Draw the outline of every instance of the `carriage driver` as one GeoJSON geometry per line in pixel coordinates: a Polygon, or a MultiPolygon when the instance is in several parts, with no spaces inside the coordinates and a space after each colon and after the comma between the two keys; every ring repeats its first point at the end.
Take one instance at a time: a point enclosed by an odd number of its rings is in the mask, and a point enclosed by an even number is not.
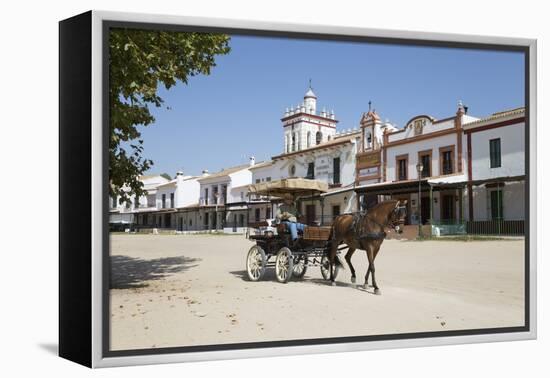
{"type": "Polygon", "coordinates": [[[298,238],[298,231],[303,232],[305,225],[301,223],[297,222],[298,211],[295,205],[294,197],[291,193],[286,193],[283,198],[283,204],[279,206],[276,217],[277,222],[286,224],[289,229],[291,234],[292,240],[294,243],[298,238]]]}

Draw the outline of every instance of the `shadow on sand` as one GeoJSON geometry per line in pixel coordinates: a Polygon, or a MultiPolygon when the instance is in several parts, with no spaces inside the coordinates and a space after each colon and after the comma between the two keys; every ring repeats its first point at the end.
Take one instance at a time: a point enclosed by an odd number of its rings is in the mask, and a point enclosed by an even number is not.
{"type": "Polygon", "coordinates": [[[119,289],[138,288],[148,286],[146,281],[162,279],[168,275],[184,271],[196,266],[201,259],[195,258],[190,258],[183,256],[146,260],[119,255],[111,256],[111,289],[119,289]]]}
{"type": "MultiPolygon", "coordinates": [[[[301,282],[304,284],[310,284],[321,286],[331,287],[330,282],[321,278],[311,278],[306,275],[303,279],[297,279],[293,277],[290,282],[301,282]]],[[[359,290],[369,294],[375,295],[372,286],[369,285],[369,289],[365,289],[362,284],[350,283],[343,282],[339,281],[335,281],[336,287],[346,287],[352,289],[359,290]]],[[[262,278],[261,281],[268,281],[277,282],[275,275],[274,269],[267,269],[262,278]]],[[[240,279],[244,281],[251,282],[248,278],[247,272],[244,270],[237,271],[233,271],[229,272],[231,274],[240,279]]]]}

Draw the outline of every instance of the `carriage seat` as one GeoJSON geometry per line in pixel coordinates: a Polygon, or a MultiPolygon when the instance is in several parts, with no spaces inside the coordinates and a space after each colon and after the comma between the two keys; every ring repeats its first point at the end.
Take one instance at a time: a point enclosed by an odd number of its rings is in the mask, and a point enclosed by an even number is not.
{"type": "Polygon", "coordinates": [[[332,227],[328,226],[306,226],[304,232],[303,239],[306,240],[316,240],[325,241],[329,240],[332,227]]]}

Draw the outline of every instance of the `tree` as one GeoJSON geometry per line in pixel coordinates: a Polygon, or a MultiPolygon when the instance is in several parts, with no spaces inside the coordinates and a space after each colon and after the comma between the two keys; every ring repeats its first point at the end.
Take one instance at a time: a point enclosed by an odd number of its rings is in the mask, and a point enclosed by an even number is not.
{"type": "Polygon", "coordinates": [[[189,78],[200,74],[208,75],[215,64],[214,56],[226,54],[230,51],[228,35],[213,33],[177,32],[125,29],[111,29],[109,40],[110,65],[109,70],[110,131],[109,152],[110,163],[109,167],[110,195],[114,198],[119,197],[120,204],[129,200],[133,194],[138,197],[146,194],[138,178],[153,165],[153,161],[142,156],[143,150],[143,141],[138,126],[148,126],[155,121],[148,106],[160,107],[164,101],[158,94],[158,86],[162,84],[168,89],[180,82],[187,84],[189,78]]]}

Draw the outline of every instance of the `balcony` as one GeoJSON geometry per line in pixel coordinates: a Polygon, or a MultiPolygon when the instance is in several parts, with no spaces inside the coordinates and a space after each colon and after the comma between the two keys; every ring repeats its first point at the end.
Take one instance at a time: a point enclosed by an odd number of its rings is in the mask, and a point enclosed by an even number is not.
{"type": "Polygon", "coordinates": [[[210,197],[200,197],[199,202],[200,206],[207,206],[224,205],[226,202],[225,198],[223,197],[218,198],[216,202],[216,198],[210,197]]]}

